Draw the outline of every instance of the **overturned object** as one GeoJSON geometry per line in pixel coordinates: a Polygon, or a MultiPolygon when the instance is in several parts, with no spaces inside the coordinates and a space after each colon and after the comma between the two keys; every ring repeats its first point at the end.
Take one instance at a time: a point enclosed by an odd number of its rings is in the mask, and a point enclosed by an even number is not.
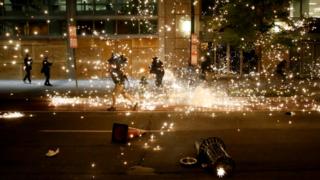
{"type": "Polygon", "coordinates": [[[124,124],[115,123],[113,124],[112,133],[112,142],[115,143],[125,143],[130,139],[135,137],[139,137],[146,133],[146,131],[141,129],[136,128],[128,127],[128,125],[124,124]]]}
{"type": "Polygon", "coordinates": [[[211,137],[209,138],[200,140],[195,142],[195,146],[197,151],[198,156],[198,160],[201,165],[209,170],[214,172],[219,178],[227,177],[231,175],[232,175],[233,172],[235,168],[235,163],[231,157],[226,151],[226,148],[224,143],[220,138],[216,137],[211,137]]]}

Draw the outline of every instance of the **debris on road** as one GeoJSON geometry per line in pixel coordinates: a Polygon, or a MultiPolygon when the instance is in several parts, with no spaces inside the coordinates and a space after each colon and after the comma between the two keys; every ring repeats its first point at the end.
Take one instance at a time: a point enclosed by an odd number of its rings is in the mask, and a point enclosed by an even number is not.
{"type": "Polygon", "coordinates": [[[294,116],[295,114],[295,112],[286,112],[285,114],[290,116],[294,116]]]}
{"type": "Polygon", "coordinates": [[[58,147],[56,150],[49,149],[47,153],[46,154],[47,157],[51,157],[56,156],[60,151],[58,147]]]}
{"type": "Polygon", "coordinates": [[[132,168],[131,166],[127,172],[127,174],[132,175],[156,175],[155,172],[154,168],[142,166],[133,166],[132,168]]]}
{"type": "Polygon", "coordinates": [[[144,134],[146,133],[146,131],[141,129],[130,127],[128,127],[128,136],[129,138],[140,137],[144,134]]]}
{"type": "Polygon", "coordinates": [[[209,137],[211,138],[204,139],[195,142],[195,146],[197,151],[198,156],[198,160],[202,167],[204,167],[209,170],[215,172],[216,175],[220,178],[231,176],[235,168],[235,163],[231,157],[226,151],[226,147],[224,143],[221,138],[215,137],[209,137]]]}
{"type": "Polygon", "coordinates": [[[197,160],[197,159],[193,157],[187,157],[189,156],[185,157],[184,157],[180,159],[180,163],[182,166],[189,167],[196,165],[198,161],[197,160]]]}
{"type": "Polygon", "coordinates": [[[112,142],[115,143],[127,143],[128,140],[133,138],[136,137],[140,137],[147,132],[146,131],[146,130],[139,129],[137,128],[129,127],[128,125],[124,124],[115,123],[113,124],[112,133],[112,142]]]}

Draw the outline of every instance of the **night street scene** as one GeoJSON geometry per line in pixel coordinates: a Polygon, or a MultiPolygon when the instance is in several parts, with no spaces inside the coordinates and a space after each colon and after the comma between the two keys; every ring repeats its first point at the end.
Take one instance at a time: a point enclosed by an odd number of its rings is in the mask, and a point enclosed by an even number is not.
{"type": "Polygon", "coordinates": [[[182,179],[211,179],[272,180],[278,179],[303,180],[319,179],[320,175],[320,0],[21,0],[0,0],[0,180],[97,179],[157,179],[161,180],[182,179]]]}

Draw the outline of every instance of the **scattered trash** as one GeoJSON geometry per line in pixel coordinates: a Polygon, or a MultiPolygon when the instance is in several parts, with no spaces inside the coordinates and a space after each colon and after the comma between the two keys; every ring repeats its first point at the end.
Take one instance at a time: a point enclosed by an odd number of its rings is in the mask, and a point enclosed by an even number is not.
{"type": "Polygon", "coordinates": [[[144,133],[145,135],[146,131],[141,129],[130,127],[128,125],[124,124],[115,123],[113,124],[112,133],[112,142],[115,143],[127,143],[128,140],[133,138],[136,137],[141,137],[144,133]]]}
{"type": "Polygon", "coordinates": [[[59,149],[58,147],[56,150],[49,149],[47,153],[46,154],[47,157],[52,157],[58,154],[60,150],[59,149]]]}
{"type": "Polygon", "coordinates": [[[290,116],[294,116],[295,114],[295,112],[286,112],[285,114],[290,116]]]}
{"type": "Polygon", "coordinates": [[[182,166],[189,167],[196,165],[198,161],[197,160],[196,158],[192,157],[184,157],[180,159],[180,163],[182,166]]]}
{"type": "Polygon", "coordinates": [[[129,138],[140,137],[147,132],[145,130],[129,127],[128,129],[128,136],[129,138]]]}
{"type": "Polygon", "coordinates": [[[140,166],[133,166],[132,168],[131,166],[127,172],[127,174],[134,175],[156,175],[156,174],[154,169],[150,167],[140,166]]]}
{"type": "Polygon", "coordinates": [[[204,139],[195,142],[195,146],[197,151],[198,156],[198,160],[202,167],[207,168],[205,169],[211,170],[220,178],[231,176],[235,168],[235,163],[231,157],[226,151],[226,148],[224,143],[221,138],[215,137],[209,137],[211,138],[204,139]]]}

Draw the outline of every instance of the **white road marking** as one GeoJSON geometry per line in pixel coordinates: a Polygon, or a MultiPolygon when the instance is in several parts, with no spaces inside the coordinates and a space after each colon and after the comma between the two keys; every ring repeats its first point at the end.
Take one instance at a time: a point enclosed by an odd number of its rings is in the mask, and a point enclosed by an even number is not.
{"type": "MultiPolygon", "coordinates": [[[[47,133],[112,133],[112,130],[40,130],[40,132],[47,133]]],[[[161,130],[143,130],[144,132],[149,133],[159,133],[163,131],[165,132],[169,132],[167,131],[161,130]]],[[[170,132],[172,131],[168,131],[170,132]]]]}

